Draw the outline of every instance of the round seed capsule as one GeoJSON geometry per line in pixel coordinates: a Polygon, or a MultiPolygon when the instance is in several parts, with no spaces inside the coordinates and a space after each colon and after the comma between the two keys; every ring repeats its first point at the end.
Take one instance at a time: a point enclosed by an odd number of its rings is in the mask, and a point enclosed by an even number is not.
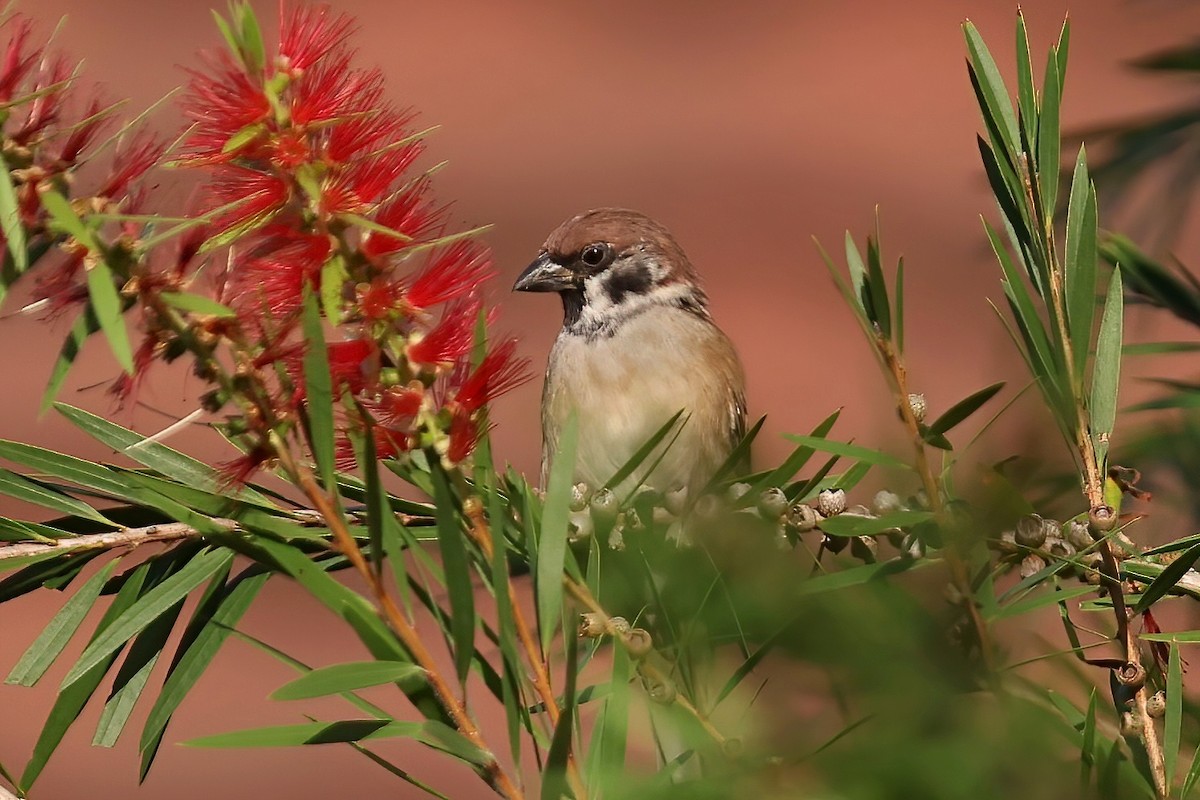
{"type": "Polygon", "coordinates": [[[1020,546],[1036,548],[1041,547],[1046,541],[1046,530],[1043,519],[1038,514],[1029,514],[1018,519],[1015,528],[1015,540],[1020,546]]]}
{"type": "Polygon", "coordinates": [[[778,520],[788,509],[789,504],[786,496],[782,490],[776,487],[772,487],[763,491],[759,496],[757,506],[760,513],[765,518],[769,520],[778,520]]]}
{"type": "Polygon", "coordinates": [[[822,516],[827,518],[838,515],[845,511],[846,507],[846,495],[844,490],[840,489],[824,489],[818,494],[817,503],[817,510],[822,516]]]}

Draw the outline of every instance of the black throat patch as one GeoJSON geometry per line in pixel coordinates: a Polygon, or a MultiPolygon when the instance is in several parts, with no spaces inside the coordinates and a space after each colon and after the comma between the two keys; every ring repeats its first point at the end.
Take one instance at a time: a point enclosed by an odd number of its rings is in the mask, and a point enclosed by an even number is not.
{"type": "Polygon", "coordinates": [[[610,270],[603,280],[604,290],[611,302],[615,305],[620,305],[629,294],[642,294],[649,290],[654,280],[648,265],[637,263],[620,266],[610,270]]]}

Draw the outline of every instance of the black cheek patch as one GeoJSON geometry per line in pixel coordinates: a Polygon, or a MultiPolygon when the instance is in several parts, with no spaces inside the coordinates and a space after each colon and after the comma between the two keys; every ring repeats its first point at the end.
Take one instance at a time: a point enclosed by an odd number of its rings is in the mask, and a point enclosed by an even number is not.
{"type": "Polygon", "coordinates": [[[643,294],[652,286],[653,280],[648,266],[640,264],[634,264],[610,271],[605,281],[604,288],[611,302],[615,305],[620,305],[628,294],[643,294]]]}

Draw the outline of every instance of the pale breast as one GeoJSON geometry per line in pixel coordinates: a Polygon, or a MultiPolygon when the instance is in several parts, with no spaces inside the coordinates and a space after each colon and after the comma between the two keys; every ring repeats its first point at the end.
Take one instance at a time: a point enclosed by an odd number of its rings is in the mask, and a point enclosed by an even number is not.
{"type": "MultiPolygon", "coordinates": [[[[673,445],[666,452],[645,483],[664,492],[684,485],[694,489],[707,480],[731,450],[743,412],[743,378],[740,362],[727,337],[711,322],[694,313],[665,306],[647,311],[627,320],[612,337],[589,339],[564,333],[555,343],[545,389],[544,426],[546,464],[556,455],[560,424],[573,412],[579,415],[580,427],[575,476],[593,487],[603,485],[656,431],[681,409],[690,417],[673,445]]],[[[641,476],[637,473],[623,488],[632,489],[641,476]]],[[[656,452],[644,464],[647,469],[661,454],[656,452]]]]}

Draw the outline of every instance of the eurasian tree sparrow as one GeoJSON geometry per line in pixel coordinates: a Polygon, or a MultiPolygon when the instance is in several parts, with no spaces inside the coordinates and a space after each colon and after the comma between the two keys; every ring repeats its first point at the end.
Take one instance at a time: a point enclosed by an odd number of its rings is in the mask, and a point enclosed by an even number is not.
{"type": "MultiPolygon", "coordinates": [[[[606,208],[589,211],[566,221],[550,234],[536,260],[516,279],[515,291],[558,292],[564,307],[564,323],[549,356],[542,401],[543,483],[558,448],[559,435],[572,410],[578,414],[579,429],[574,480],[601,487],[673,415],[683,408],[686,420],[679,435],[647,477],[644,484],[665,493],[685,487],[692,497],[705,485],[742,437],[745,427],[744,372],[730,339],[714,324],[697,273],[678,243],[664,227],[636,211],[606,208]]],[[[627,491],[640,483],[644,470],[622,484],[627,491]]],[[[652,466],[663,446],[643,463],[652,466]]]]}

